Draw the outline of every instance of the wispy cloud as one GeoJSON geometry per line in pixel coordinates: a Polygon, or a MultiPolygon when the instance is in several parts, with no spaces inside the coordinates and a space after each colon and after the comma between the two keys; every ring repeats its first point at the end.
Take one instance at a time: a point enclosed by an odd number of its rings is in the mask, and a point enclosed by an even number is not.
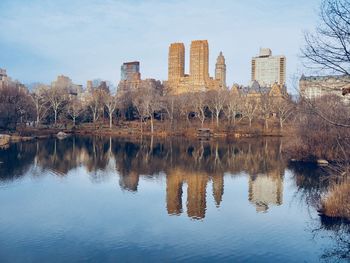
{"type": "Polygon", "coordinates": [[[191,39],[208,39],[210,45],[211,75],[213,73],[216,56],[221,49],[226,57],[228,69],[228,83],[238,82],[247,83],[250,77],[250,60],[262,46],[272,48],[275,53],[286,54],[288,62],[288,74],[294,73],[297,67],[297,54],[302,43],[302,31],[314,25],[319,0],[303,1],[280,1],[274,0],[268,1],[254,0],[238,1],[226,0],[216,1],[202,0],[198,1],[192,0],[169,1],[153,0],[148,1],[134,0],[130,1],[64,0],[59,1],[41,0],[24,1],[16,0],[2,0],[0,4],[0,25],[2,29],[0,41],[0,67],[9,68],[10,74],[26,82],[38,80],[49,82],[58,74],[67,74],[77,82],[84,83],[88,79],[99,77],[115,82],[119,80],[119,69],[122,62],[136,59],[141,61],[142,76],[167,79],[167,57],[168,45],[174,41],[183,41],[187,46],[187,58],[191,39]]]}

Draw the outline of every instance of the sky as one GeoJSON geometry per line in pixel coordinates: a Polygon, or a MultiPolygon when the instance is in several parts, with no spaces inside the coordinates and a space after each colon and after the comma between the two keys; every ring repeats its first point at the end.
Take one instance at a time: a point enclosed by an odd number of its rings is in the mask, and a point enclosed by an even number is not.
{"type": "Polygon", "coordinates": [[[274,55],[285,55],[287,59],[287,78],[290,91],[296,75],[301,74],[304,70],[300,62],[300,49],[304,43],[303,35],[305,31],[312,31],[317,23],[320,0],[195,0],[55,0],[0,0],[0,68],[7,68],[8,75],[26,84],[34,82],[50,83],[60,74],[68,75],[76,84],[86,84],[86,80],[99,78],[111,81],[115,86],[120,79],[120,67],[123,62],[136,60],[140,62],[142,78],[155,78],[161,80],[167,80],[168,49],[171,42],[184,42],[186,49],[186,66],[185,71],[189,73],[189,49],[192,40],[207,39],[209,43],[209,63],[210,75],[214,76],[216,58],[221,50],[226,58],[227,72],[227,84],[239,83],[245,85],[249,83],[251,75],[251,57],[258,55],[260,47],[271,48],[274,55]]]}

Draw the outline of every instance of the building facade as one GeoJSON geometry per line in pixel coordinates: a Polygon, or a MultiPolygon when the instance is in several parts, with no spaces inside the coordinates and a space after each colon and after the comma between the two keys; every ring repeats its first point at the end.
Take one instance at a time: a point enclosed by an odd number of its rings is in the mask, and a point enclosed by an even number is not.
{"type": "Polygon", "coordinates": [[[59,75],[56,80],[51,83],[51,87],[54,88],[58,88],[67,90],[69,94],[74,95],[78,95],[82,93],[83,91],[82,85],[78,85],[73,83],[71,79],[68,77],[63,75],[59,75]]]}
{"type": "Polygon", "coordinates": [[[159,94],[163,94],[163,86],[161,82],[157,80],[150,78],[145,79],[141,79],[140,67],[140,63],[138,62],[127,62],[122,64],[121,71],[121,79],[118,85],[117,90],[117,95],[122,96],[128,93],[128,92],[132,92],[141,89],[151,89],[159,94]]]}
{"type": "Polygon", "coordinates": [[[271,86],[275,83],[282,85],[286,85],[286,60],[285,56],[272,56],[272,50],[265,48],[261,48],[258,57],[253,57],[251,65],[252,68],[251,73],[251,81],[257,81],[262,86],[271,86]]]}
{"type": "Polygon", "coordinates": [[[140,69],[140,65],[139,61],[136,61],[132,62],[125,62],[121,67],[121,80],[128,81],[137,81],[141,79],[140,69]]]}
{"type": "Polygon", "coordinates": [[[168,61],[168,78],[169,82],[177,82],[182,78],[184,77],[185,69],[185,48],[183,43],[172,43],[169,48],[168,61]]]}
{"type": "Polygon", "coordinates": [[[343,90],[350,88],[350,76],[346,75],[332,76],[304,76],[303,74],[299,81],[299,88],[301,96],[307,99],[311,99],[311,100],[319,98],[326,95],[335,95],[340,97],[345,102],[350,103],[350,95],[343,96],[343,90]]]}
{"type": "Polygon", "coordinates": [[[5,85],[8,81],[8,79],[7,74],[5,69],[1,69],[0,67],[0,88],[4,87],[5,85]]]}
{"type": "Polygon", "coordinates": [[[215,79],[219,81],[221,86],[224,87],[226,87],[226,69],[225,58],[222,53],[221,51],[217,59],[215,70],[215,79]]]}
{"type": "Polygon", "coordinates": [[[209,78],[209,52],[208,41],[206,40],[194,40],[196,41],[192,41],[190,51],[190,76],[194,83],[196,83],[200,85],[205,85],[209,78]]]}
{"type": "Polygon", "coordinates": [[[189,92],[193,92],[206,91],[220,88],[225,86],[226,80],[226,68],[224,56],[221,52],[218,58],[216,68],[216,75],[214,79],[209,76],[209,48],[207,40],[196,40],[191,42],[190,53],[190,65],[189,74],[185,74],[185,48],[183,43],[172,43],[169,48],[168,65],[168,79],[165,83],[166,88],[168,93],[176,95],[189,92]]]}

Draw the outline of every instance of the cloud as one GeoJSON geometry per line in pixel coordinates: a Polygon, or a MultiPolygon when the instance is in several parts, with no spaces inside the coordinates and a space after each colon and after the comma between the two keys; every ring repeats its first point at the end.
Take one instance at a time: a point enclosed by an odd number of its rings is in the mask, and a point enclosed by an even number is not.
{"type": "Polygon", "coordinates": [[[38,1],[2,0],[0,6],[0,25],[2,29],[0,47],[5,51],[0,53],[0,66],[9,69],[11,75],[25,82],[36,81],[49,82],[61,73],[69,75],[78,83],[84,83],[88,79],[100,77],[115,82],[119,81],[120,65],[125,61],[138,59],[141,63],[141,69],[143,77],[152,77],[163,80],[167,78],[167,55],[169,43],[182,40],[186,46],[186,58],[188,63],[190,41],[194,39],[208,39],[210,47],[210,69],[213,76],[215,61],[218,51],[223,51],[226,58],[228,73],[228,83],[237,82],[247,84],[250,78],[250,58],[257,54],[259,47],[271,47],[275,53],[287,55],[288,74],[296,71],[298,66],[297,55],[302,42],[302,33],[305,28],[312,28],[315,22],[318,0],[305,2],[300,0],[292,1],[262,1],[258,0],[234,1],[211,1],[207,0],[197,1],[192,0],[168,1],[155,0],[147,1],[136,0],[130,1],[65,0],[57,1],[38,1]],[[21,59],[17,56],[20,49],[21,59]]]}

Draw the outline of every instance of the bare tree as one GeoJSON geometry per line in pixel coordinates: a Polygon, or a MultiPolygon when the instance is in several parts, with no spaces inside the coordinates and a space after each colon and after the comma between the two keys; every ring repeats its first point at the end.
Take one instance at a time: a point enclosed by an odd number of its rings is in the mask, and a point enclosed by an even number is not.
{"type": "Polygon", "coordinates": [[[191,94],[191,95],[193,99],[193,105],[195,110],[195,114],[197,118],[201,121],[201,126],[203,129],[205,119],[206,117],[206,109],[207,105],[206,94],[205,92],[199,92],[191,94]]]}
{"type": "Polygon", "coordinates": [[[112,129],[113,119],[113,115],[116,110],[118,101],[117,102],[117,97],[113,95],[109,94],[106,95],[104,99],[104,104],[107,110],[107,111],[109,118],[109,125],[110,129],[112,129]]]}
{"type": "Polygon", "coordinates": [[[242,102],[241,98],[242,99],[240,94],[232,93],[232,91],[229,91],[227,95],[227,102],[224,108],[224,113],[230,124],[233,122],[234,126],[236,123],[236,117],[239,112],[241,112],[243,103],[242,102]]]}
{"type": "Polygon", "coordinates": [[[170,130],[173,130],[173,127],[174,119],[179,117],[181,115],[180,105],[180,97],[175,95],[168,95],[164,97],[163,97],[161,101],[161,108],[165,110],[170,121],[170,130]]]}
{"type": "Polygon", "coordinates": [[[274,98],[273,98],[267,93],[262,93],[259,99],[259,112],[264,121],[264,127],[266,131],[268,128],[268,119],[270,118],[273,111],[273,102],[274,98]]]}
{"type": "Polygon", "coordinates": [[[44,118],[48,110],[48,104],[46,99],[45,93],[48,88],[48,87],[42,84],[40,84],[36,86],[34,90],[30,95],[34,105],[36,116],[36,118],[35,125],[38,126],[43,118],[44,118]]]}
{"type": "Polygon", "coordinates": [[[279,125],[281,129],[283,129],[283,125],[285,121],[289,119],[292,115],[296,113],[295,110],[295,105],[293,101],[288,97],[289,98],[276,98],[273,104],[275,112],[276,112],[279,121],[279,125]]]}
{"type": "Polygon", "coordinates": [[[249,126],[250,128],[252,124],[252,120],[256,117],[259,105],[257,98],[253,97],[244,96],[243,98],[242,96],[242,109],[241,113],[244,118],[248,118],[249,122],[249,126]]]}
{"type": "Polygon", "coordinates": [[[84,106],[81,100],[75,96],[73,96],[69,101],[67,107],[67,113],[72,119],[74,128],[76,125],[76,119],[82,114],[84,110],[84,106]]]}
{"type": "Polygon", "coordinates": [[[46,92],[46,98],[48,102],[54,113],[54,123],[56,126],[57,122],[57,119],[58,115],[63,109],[67,101],[68,97],[68,91],[64,87],[58,86],[54,86],[52,87],[47,89],[46,92]]]}
{"type": "Polygon", "coordinates": [[[22,123],[23,119],[27,119],[32,117],[34,109],[33,108],[33,104],[28,91],[26,87],[19,83],[15,82],[5,83],[5,84],[0,90],[0,127],[8,129],[14,129],[18,123],[22,123]]]}
{"type": "Polygon", "coordinates": [[[305,36],[306,46],[302,49],[302,53],[306,60],[306,66],[313,68],[324,70],[324,69],[339,73],[341,74],[350,75],[350,2],[347,0],[323,0],[321,6],[320,17],[320,21],[314,33],[306,33],[305,36]]]}
{"type": "Polygon", "coordinates": [[[155,112],[160,110],[161,108],[160,95],[157,89],[156,90],[152,83],[148,82],[144,82],[133,94],[133,104],[136,108],[138,112],[140,120],[140,129],[141,133],[143,132],[142,123],[145,118],[149,118],[151,123],[151,133],[154,133],[154,114],[155,112]]]}
{"type": "MultiPolygon", "coordinates": [[[[306,44],[302,51],[305,61],[305,65],[308,67],[321,70],[327,72],[336,73],[350,76],[350,2],[347,0],[323,0],[321,5],[320,16],[320,21],[314,33],[305,33],[305,40],[306,44]]],[[[331,118],[327,112],[323,111],[319,108],[310,100],[305,99],[311,110],[320,118],[335,126],[340,127],[350,128],[350,124],[338,122],[331,118]]],[[[343,94],[347,95],[347,90],[343,90],[343,94]]],[[[344,83],[348,84],[346,80],[348,78],[344,78],[344,83]]]]}
{"type": "Polygon", "coordinates": [[[216,121],[216,126],[219,127],[219,123],[220,115],[222,112],[224,108],[227,101],[227,97],[228,93],[227,91],[223,89],[213,91],[209,92],[208,93],[207,95],[209,99],[209,104],[213,114],[214,114],[216,121]]]}
{"type": "Polygon", "coordinates": [[[101,90],[99,89],[95,89],[92,93],[92,94],[88,102],[88,107],[92,114],[93,122],[95,125],[100,116],[100,111],[103,105],[102,101],[102,97],[103,95],[101,90]]]}

